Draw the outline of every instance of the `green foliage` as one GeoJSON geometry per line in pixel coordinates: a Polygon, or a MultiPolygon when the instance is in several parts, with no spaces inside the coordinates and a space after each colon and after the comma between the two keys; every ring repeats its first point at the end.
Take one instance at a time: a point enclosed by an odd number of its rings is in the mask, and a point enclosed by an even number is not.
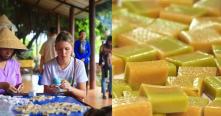
{"type": "MultiPolygon", "coordinates": [[[[79,38],[79,33],[82,29],[83,30],[86,32],[88,38],[89,36],[89,18],[87,17],[88,18],[80,19],[76,19],[75,26],[75,38],[79,38]]],[[[102,25],[102,24],[97,18],[95,21],[96,28],[95,29],[96,36],[104,36],[104,32],[106,31],[106,27],[102,25]]]]}

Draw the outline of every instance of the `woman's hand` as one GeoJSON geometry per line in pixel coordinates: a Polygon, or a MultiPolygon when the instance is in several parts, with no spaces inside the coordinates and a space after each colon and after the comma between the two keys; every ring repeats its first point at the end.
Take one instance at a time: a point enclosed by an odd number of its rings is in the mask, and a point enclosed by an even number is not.
{"type": "Polygon", "coordinates": [[[65,89],[69,91],[73,88],[72,87],[70,83],[66,80],[62,80],[60,87],[60,88],[65,89]]]}
{"type": "Polygon", "coordinates": [[[18,90],[12,85],[7,82],[4,82],[0,84],[3,84],[3,89],[8,93],[18,93],[18,90]]]}
{"type": "Polygon", "coordinates": [[[22,83],[17,85],[16,86],[18,94],[19,93],[21,93],[24,87],[24,84],[22,83]]]}
{"type": "Polygon", "coordinates": [[[50,94],[57,94],[58,90],[58,87],[55,85],[44,85],[44,92],[50,94]]]}

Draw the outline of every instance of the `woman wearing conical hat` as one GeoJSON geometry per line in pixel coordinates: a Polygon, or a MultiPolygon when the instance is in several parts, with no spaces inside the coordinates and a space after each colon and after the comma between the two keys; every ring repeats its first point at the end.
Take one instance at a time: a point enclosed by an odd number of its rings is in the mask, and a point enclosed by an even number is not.
{"type": "Polygon", "coordinates": [[[20,70],[20,66],[18,62],[12,58],[16,51],[22,50],[26,50],[27,49],[11,31],[7,28],[4,28],[0,30],[0,94],[14,93],[18,93],[20,92],[22,87],[23,87],[20,70]]]}

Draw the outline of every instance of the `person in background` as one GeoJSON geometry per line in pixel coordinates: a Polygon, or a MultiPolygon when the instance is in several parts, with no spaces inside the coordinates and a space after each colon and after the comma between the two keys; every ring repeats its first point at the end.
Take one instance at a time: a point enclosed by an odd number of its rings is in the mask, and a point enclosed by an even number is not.
{"type": "Polygon", "coordinates": [[[21,75],[20,70],[20,65],[17,61],[12,58],[15,54],[17,52],[20,50],[27,50],[27,49],[14,34],[15,33],[11,32],[8,28],[4,28],[0,30],[0,94],[19,93],[20,93],[23,87],[21,75]]]}
{"type": "Polygon", "coordinates": [[[44,64],[57,56],[57,54],[55,50],[55,41],[57,36],[56,29],[53,27],[52,26],[49,30],[48,37],[47,41],[43,44],[40,50],[41,59],[40,61],[39,72],[42,73],[43,71],[43,66],[44,64]]]}
{"type": "Polygon", "coordinates": [[[82,31],[79,32],[79,36],[80,36],[78,40],[75,41],[74,48],[75,57],[78,59],[82,60],[84,62],[85,68],[87,74],[88,76],[88,66],[90,59],[91,50],[89,42],[86,40],[86,32],[82,30],[82,31]]]}
{"type": "Polygon", "coordinates": [[[106,41],[103,45],[102,44],[100,48],[99,59],[99,64],[101,68],[102,73],[101,84],[102,89],[103,99],[106,99],[106,80],[109,76],[108,92],[109,90],[109,98],[112,98],[112,64],[111,60],[112,48],[112,36],[108,36],[106,41]]]}
{"type": "Polygon", "coordinates": [[[75,96],[78,98],[83,99],[86,95],[86,87],[87,77],[83,61],[77,59],[73,57],[73,44],[74,46],[73,37],[67,32],[62,32],[58,34],[58,35],[55,42],[55,48],[58,55],[58,56],[46,63],[44,68],[42,80],[41,80],[40,84],[44,85],[44,92],[46,93],[53,94],[57,94],[58,87],[59,88],[66,90],[66,92],[65,93],[71,96],[75,96]]]}

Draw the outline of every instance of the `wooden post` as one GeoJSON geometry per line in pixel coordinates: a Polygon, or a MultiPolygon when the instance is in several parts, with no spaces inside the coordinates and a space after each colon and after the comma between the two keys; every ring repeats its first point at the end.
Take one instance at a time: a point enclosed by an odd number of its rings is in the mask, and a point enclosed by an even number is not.
{"type": "Polygon", "coordinates": [[[96,69],[95,64],[95,0],[89,0],[89,21],[90,27],[89,25],[90,35],[90,43],[91,49],[90,64],[90,71],[89,75],[90,81],[90,89],[95,89],[96,85],[96,78],[95,67],[96,69]]]}
{"type": "Polygon", "coordinates": [[[56,32],[59,33],[60,33],[61,29],[60,28],[60,15],[57,14],[56,17],[56,32]]]}
{"type": "Polygon", "coordinates": [[[74,11],[74,7],[70,7],[69,18],[69,31],[72,35],[74,38],[75,26],[75,20],[74,11]]]}

